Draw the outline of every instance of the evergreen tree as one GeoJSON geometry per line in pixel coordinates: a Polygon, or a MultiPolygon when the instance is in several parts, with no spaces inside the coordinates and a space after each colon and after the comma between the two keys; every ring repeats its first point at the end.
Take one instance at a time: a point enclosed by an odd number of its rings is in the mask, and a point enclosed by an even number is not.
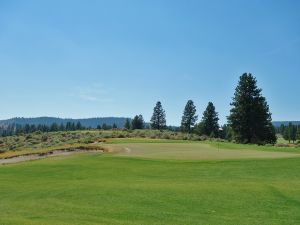
{"type": "Polygon", "coordinates": [[[282,135],[284,135],[285,129],[285,125],[283,124],[282,123],[279,129],[279,133],[282,135]]]}
{"type": "Polygon", "coordinates": [[[112,127],[113,129],[117,129],[117,125],[114,123],[112,127]]]}
{"type": "Polygon", "coordinates": [[[25,124],[24,129],[24,131],[26,134],[30,133],[30,125],[29,124],[25,124]]]}
{"type": "Polygon", "coordinates": [[[50,128],[50,131],[55,132],[59,130],[59,125],[58,127],[57,123],[53,123],[50,128]]]}
{"type": "Polygon", "coordinates": [[[291,139],[293,142],[294,144],[297,138],[297,126],[293,125],[292,124],[291,131],[291,139]]]}
{"type": "Polygon", "coordinates": [[[231,104],[232,108],[230,111],[230,115],[228,118],[229,123],[234,133],[234,137],[237,142],[244,143],[258,143],[262,144],[267,143],[272,143],[272,144],[276,142],[276,137],[275,130],[272,124],[271,114],[269,111],[269,107],[267,103],[265,98],[261,94],[262,90],[257,87],[257,82],[255,78],[250,74],[244,73],[240,78],[239,83],[235,91],[235,95],[231,104]]]}
{"type": "Polygon", "coordinates": [[[65,131],[65,127],[63,123],[61,123],[59,127],[60,132],[61,131],[65,131]]]}
{"type": "Polygon", "coordinates": [[[300,141],[300,125],[298,125],[297,130],[296,139],[300,141]]]}
{"type": "Polygon", "coordinates": [[[297,126],[294,125],[290,122],[286,128],[285,127],[285,131],[283,137],[285,140],[289,141],[289,144],[292,140],[293,142],[294,143],[297,139],[297,126]]]}
{"type": "Polygon", "coordinates": [[[79,120],[76,125],[76,130],[82,130],[83,128],[79,120]]]}
{"type": "Polygon", "coordinates": [[[33,123],[31,126],[30,124],[30,133],[32,133],[36,131],[36,127],[33,123]]]}
{"type": "Polygon", "coordinates": [[[71,131],[71,122],[67,122],[66,125],[66,129],[67,131],[71,131]]]}
{"type": "Polygon", "coordinates": [[[201,136],[204,135],[205,135],[204,130],[204,125],[202,121],[200,122],[199,123],[195,125],[194,130],[195,133],[201,136]]]}
{"type": "Polygon", "coordinates": [[[219,122],[218,114],[215,110],[215,107],[212,102],[209,102],[207,107],[203,114],[202,121],[201,120],[203,133],[204,134],[211,137],[218,137],[219,127],[218,120],[219,122]]]}
{"type": "Polygon", "coordinates": [[[182,131],[190,133],[192,128],[195,124],[196,120],[197,122],[198,116],[196,114],[196,108],[192,100],[189,100],[186,105],[184,110],[181,122],[181,127],[182,131]]]}
{"type": "Polygon", "coordinates": [[[127,118],[124,126],[125,129],[130,130],[131,128],[130,120],[127,118]]]}
{"type": "Polygon", "coordinates": [[[224,132],[225,136],[224,140],[225,139],[231,141],[232,141],[233,136],[233,132],[231,127],[229,125],[225,125],[221,128],[224,130],[221,132],[224,132]]]}
{"type": "Polygon", "coordinates": [[[76,130],[76,126],[74,121],[73,123],[72,121],[71,126],[72,131],[75,131],[76,130]]]}
{"type": "Polygon", "coordinates": [[[106,123],[103,123],[102,126],[103,131],[104,130],[108,130],[109,129],[106,123]]]}
{"type": "Polygon", "coordinates": [[[142,115],[136,115],[132,121],[131,126],[133,130],[136,129],[143,129],[144,127],[144,120],[142,115]]]}
{"type": "Polygon", "coordinates": [[[286,128],[285,128],[284,132],[283,137],[285,140],[289,141],[290,144],[291,138],[290,125],[286,128]]]}
{"type": "Polygon", "coordinates": [[[166,117],[165,112],[162,107],[162,105],[160,101],[159,100],[156,104],[156,106],[154,108],[153,114],[151,120],[151,128],[153,129],[162,130],[166,128],[166,117]]]}

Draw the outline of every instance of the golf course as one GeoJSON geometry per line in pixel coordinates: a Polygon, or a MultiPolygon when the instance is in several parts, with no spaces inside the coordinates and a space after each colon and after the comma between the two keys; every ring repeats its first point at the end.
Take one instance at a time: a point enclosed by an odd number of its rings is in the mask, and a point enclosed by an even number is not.
{"type": "Polygon", "coordinates": [[[288,151],[285,149],[247,145],[242,149],[238,144],[225,144],[182,141],[131,139],[117,139],[106,144],[112,151],[105,153],[101,152],[77,153],[6,165],[0,165],[0,225],[26,225],[43,224],[47,225],[88,224],[173,224],[270,224],[274,225],[291,224],[298,224],[300,220],[300,151],[292,149],[288,151]]]}
{"type": "Polygon", "coordinates": [[[300,225],[300,75],[300,1],[224,1],[190,0],[186,1],[106,0],[83,1],[61,0],[0,0],[0,225],[300,225]]]}

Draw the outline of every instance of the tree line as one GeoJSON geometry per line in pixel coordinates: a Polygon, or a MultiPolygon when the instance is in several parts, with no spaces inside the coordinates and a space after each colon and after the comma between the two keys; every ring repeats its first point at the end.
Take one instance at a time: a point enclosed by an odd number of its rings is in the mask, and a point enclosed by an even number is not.
{"type": "Polygon", "coordinates": [[[294,125],[291,123],[289,123],[286,127],[283,123],[280,127],[279,126],[276,130],[277,133],[282,135],[283,138],[291,143],[291,142],[295,143],[296,140],[300,140],[300,125],[294,125]]]}
{"type": "MultiPolygon", "coordinates": [[[[183,111],[180,129],[182,132],[193,133],[204,135],[216,138],[222,138],[230,140],[234,140],[239,143],[274,144],[277,139],[275,129],[273,125],[270,111],[266,99],[262,95],[262,89],[258,88],[256,79],[251,73],[244,73],[240,78],[231,103],[230,115],[227,117],[228,123],[221,127],[218,122],[219,121],[218,114],[213,103],[209,102],[206,109],[203,113],[201,121],[197,124],[198,117],[196,107],[192,100],[188,100],[183,111]]],[[[166,123],[166,114],[159,100],[153,110],[153,114],[151,118],[150,125],[152,129],[163,130],[167,128],[166,123]]],[[[130,120],[126,121],[125,128],[128,129],[144,129],[144,121],[142,115],[136,115],[130,125],[130,120]]]]}
{"type": "MultiPolygon", "coordinates": [[[[142,115],[137,115],[132,119],[127,119],[125,123],[124,128],[128,130],[133,129],[145,129],[149,128],[157,130],[163,130],[167,129],[189,133],[195,133],[199,135],[205,135],[214,138],[221,138],[229,140],[233,140],[239,143],[273,144],[276,143],[276,131],[273,125],[270,111],[266,99],[262,95],[262,89],[258,88],[256,78],[249,73],[245,73],[241,75],[232,100],[230,114],[227,118],[228,123],[221,127],[219,124],[219,116],[213,103],[209,102],[205,110],[202,115],[201,119],[197,124],[198,118],[197,111],[193,101],[189,99],[184,108],[181,120],[181,125],[179,129],[172,127],[167,127],[166,118],[166,114],[160,101],[157,102],[153,110],[153,113],[149,124],[145,123],[144,119],[142,115]]],[[[2,129],[2,135],[25,133],[29,133],[37,131],[45,132],[54,131],[69,131],[87,129],[79,123],[74,123],[68,122],[66,125],[53,123],[51,126],[41,125],[36,126],[27,124],[24,126],[11,125],[7,127],[5,133],[2,129]]],[[[295,141],[295,131],[297,136],[300,130],[290,126],[287,128],[281,128],[285,131],[279,131],[290,141],[295,141]]],[[[97,129],[106,130],[117,128],[116,123],[112,126],[105,124],[97,125],[97,129]]]]}
{"type": "MultiPolygon", "coordinates": [[[[28,134],[36,132],[47,132],[68,131],[73,131],[91,129],[89,126],[88,128],[84,126],[78,121],[79,122],[67,122],[66,124],[60,123],[62,124],[55,123],[55,122],[50,125],[40,124],[36,125],[32,124],[19,125],[21,124],[10,124],[4,127],[0,127],[0,135],[4,137],[7,136],[17,135],[24,134],[28,134]]],[[[117,129],[117,125],[114,123],[112,126],[105,123],[101,124],[103,125],[98,125],[97,128],[98,129],[104,130],[117,129]]]]}
{"type": "Polygon", "coordinates": [[[53,123],[51,125],[37,124],[39,125],[29,124],[22,125],[18,124],[12,124],[7,126],[7,127],[0,129],[0,132],[2,136],[8,136],[18,134],[16,135],[22,134],[26,134],[33,133],[38,131],[43,132],[47,132],[66,131],[71,131],[87,129],[83,126],[82,126],[80,122],[75,123],[73,122],[68,122],[64,125],[62,122],[61,124],[53,123]]]}

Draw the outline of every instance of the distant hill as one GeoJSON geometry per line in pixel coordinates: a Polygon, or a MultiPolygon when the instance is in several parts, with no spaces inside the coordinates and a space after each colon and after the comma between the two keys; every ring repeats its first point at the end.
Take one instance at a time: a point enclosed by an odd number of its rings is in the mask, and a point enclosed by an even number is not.
{"type": "Polygon", "coordinates": [[[27,118],[21,118],[17,117],[19,118],[14,118],[6,120],[0,120],[0,126],[6,126],[12,124],[24,125],[27,124],[34,125],[38,125],[40,124],[49,126],[54,123],[60,124],[64,124],[64,125],[68,122],[73,122],[75,123],[80,122],[83,126],[88,127],[95,128],[99,125],[106,124],[111,126],[115,123],[119,128],[123,128],[126,120],[128,118],[122,117],[107,117],[97,118],[77,119],[66,119],[51,117],[47,117],[27,118]]]}
{"type": "Polygon", "coordinates": [[[300,125],[300,121],[273,121],[273,125],[276,127],[280,127],[282,123],[283,124],[286,126],[291,122],[293,125],[300,125]]]}

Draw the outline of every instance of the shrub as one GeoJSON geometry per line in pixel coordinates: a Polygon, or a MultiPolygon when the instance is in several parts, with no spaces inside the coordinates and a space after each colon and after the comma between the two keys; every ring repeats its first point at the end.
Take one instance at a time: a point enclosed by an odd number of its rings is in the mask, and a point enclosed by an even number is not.
{"type": "Polygon", "coordinates": [[[278,147],[289,147],[289,145],[287,144],[279,143],[274,146],[278,147]]]}
{"type": "Polygon", "coordinates": [[[32,138],[32,135],[28,134],[30,135],[26,135],[25,139],[28,140],[32,138]]]}
{"type": "Polygon", "coordinates": [[[274,144],[265,144],[265,146],[270,147],[274,146],[274,144]]]}
{"type": "Polygon", "coordinates": [[[48,135],[42,135],[41,140],[42,142],[46,142],[48,139],[48,135]]]}
{"type": "Polygon", "coordinates": [[[200,137],[200,141],[205,141],[209,138],[207,136],[203,135],[201,136],[200,137]]]}
{"type": "Polygon", "coordinates": [[[168,133],[164,133],[162,136],[163,139],[170,139],[170,135],[168,133]]]}

